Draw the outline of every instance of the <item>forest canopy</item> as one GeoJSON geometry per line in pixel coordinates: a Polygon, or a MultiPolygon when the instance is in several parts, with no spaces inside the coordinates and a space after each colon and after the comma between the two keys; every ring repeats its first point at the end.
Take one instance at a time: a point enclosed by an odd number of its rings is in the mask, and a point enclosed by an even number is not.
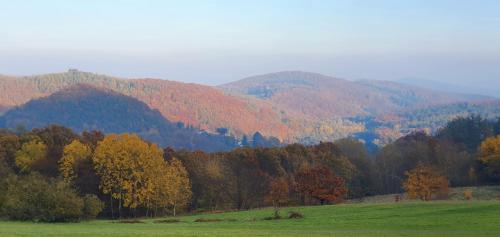
{"type": "MultiPolygon", "coordinates": [[[[208,153],[200,151],[176,150],[169,147],[162,148],[133,134],[104,134],[98,131],[88,131],[78,134],[65,127],[54,125],[29,131],[12,131],[4,130],[0,132],[0,190],[6,190],[0,193],[0,216],[16,220],[53,221],[77,221],[96,217],[113,218],[144,216],[175,215],[184,212],[245,209],[273,206],[336,204],[345,200],[361,198],[372,195],[407,192],[411,197],[429,200],[443,197],[448,187],[490,184],[497,184],[500,180],[500,139],[497,121],[487,120],[476,115],[452,120],[433,136],[423,132],[414,132],[387,145],[375,152],[367,150],[365,144],[353,138],[349,138],[312,145],[292,144],[281,146],[262,147],[242,146],[231,151],[208,153]]],[[[265,138],[258,134],[251,139],[255,142],[265,138]]]]}

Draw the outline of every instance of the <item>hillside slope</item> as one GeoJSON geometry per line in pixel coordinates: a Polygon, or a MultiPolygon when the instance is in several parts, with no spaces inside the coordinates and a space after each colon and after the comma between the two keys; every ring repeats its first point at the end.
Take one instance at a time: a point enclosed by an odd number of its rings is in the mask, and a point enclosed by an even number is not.
{"type": "Polygon", "coordinates": [[[487,101],[474,103],[475,102],[464,102],[433,106],[425,108],[398,112],[395,116],[404,127],[411,128],[419,128],[423,127],[431,129],[431,131],[435,131],[446,124],[449,121],[459,116],[464,117],[472,115],[479,115],[487,119],[495,119],[500,117],[500,99],[487,101]]]}
{"type": "Polygon", "coordinates": [[[234,135],[252,134],[258,130],[266,136],[274,136],[282,139],[290,136],[291,131],[285,121],[290,119],[286,113],[279,112],[270,103],[260,100],[229,95],[218,89],[212,87],[195,84],[190,84],[158,79],[141,79],[129,80],[91,73],[71,70],[67,72],[14,78],[12,77],[0,76],[0,109],[5,110],[14,106],[20,105],[34,98],[48,95],[64,88],[82,83],[89,84],[96,87],[109,89],[135,98],[145,103],[152,108],[158,110],[164,117],[173,122],[179,122],[213,132],[220,127],[227,127],[234,135]]]}
{"type": "Polygon", "coordinates": [[[251,77],[220,86],[223,90],[257,97],[270,101],[277,106],[286,110],[298,112],[320,119],[326,119],[334,117],[345,117],[375,115],[382,113],[410,108],[414,108],[440,104],[444,104],[462,101],[469,101],[487,99],[487,97],[478,97],[459,94],[443,93],[388,81],[359,81],[355,82],[331,77],[315,73],[296,71],[286,71],[251,77]]]}
{"type": "Polygon", "coordinates": [[[32,100],[8,111],[0,119],[0,127],[9,128],[14,128],[19,125],[23,125],[29,129],[42,127],[52,124],[58,124],[71,128],[78,133],[87,130],[99,130],[105,133],[123,133],[127,132],[136,133],[145,139],[157,143],[162,146],[170,146],[178,149],[183,148],[194,150],[217,151],[233,149],[237,144],[234,138],[208,134],[196,129],[186,128],[170,122],[163,117],[158,111],[150,109],[146,104],[134,98],[117,93],[110,90],[100,89],[87,85],[76,85],[64,89],[49,96],[32,100]]]}
{"type": "MultiPolygon", "coordinates": [[[[0,76],[0,114],[8,109],[25,103],[31,99],[49,95],[62,89],[82,83],[110,90],[133,97],[143,102],[153,109],[157,109],[168,121],[177,122],[214,133],[221,127],[228,128],[230,133],[238,137],[259,132],[265,136],[274,136],[285,142],[316,143],[320,141],[330,141],[370,130],[367,117],[375,118],[389,124],[388,128],[378,134],[390,134],[391,139],[405,133],[408,129],[398,126],[402,111],[411,111],[425,108],[458,103],[478,103],[491,98],[439,92],[387,81],[350,81],[313,73],[294,71],[280,72],[251,77],[217,87],[155,79],[124,79],[74,70],[66,72],[35,76],[17,77],[0,76]]],[[[426,128],[426,124],[419,125],[418,129],[426,128]]],[[[435,124],[442,124],[441,120],[435,124]]]]}

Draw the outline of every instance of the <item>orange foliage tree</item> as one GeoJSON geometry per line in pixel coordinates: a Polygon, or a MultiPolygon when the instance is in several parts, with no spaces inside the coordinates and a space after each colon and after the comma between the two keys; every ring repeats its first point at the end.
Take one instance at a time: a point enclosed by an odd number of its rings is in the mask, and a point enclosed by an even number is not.
{"type": "Polygon", "coordinates": [[[319,166],[314,168],[306,168],[301,170],[297,173],[295,177],[296,181],[296,190],[303,196],[304,200],[307,198],[312,198],[317,199],[320,203],[322,205],[326,203],[337,202],[342,201],[344,197],[347,192],[347,190],[344,178],[337,176],[331,172],[329,168],[325,166],[319,166]]]}
{"type": "Polygon", "coordinates": [[[437,196],[444,196],[448,194],[449,190],[449,182],[447,178],[439,173],[436,169],[430,166],[418,165],[416,168],[410,171],[406,172],[407,180],[403,182],[403,187],[407,193],[410,198],[418,198],[424,201],[428,201],[437,196]]]}
{"type": "Polygon", "coordinates": [[[269,187],[269,191],[265,198],[265,202],[272,204],[276,211],[278,210],[281,205],[284,205],[288,203],[290,190],[289,189],[289,183],[287,179],[283,177],[279,177],[274,179],[270,181],[269,187]]]}

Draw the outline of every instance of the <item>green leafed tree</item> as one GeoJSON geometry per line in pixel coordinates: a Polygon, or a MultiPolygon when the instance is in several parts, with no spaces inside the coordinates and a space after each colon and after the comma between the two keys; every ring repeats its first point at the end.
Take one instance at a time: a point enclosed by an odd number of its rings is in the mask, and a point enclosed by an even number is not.
{"type": "Polygon", "coordinates": [[[30,141],[23,144],[20,150],[16,152],[15,159],[15,163],[16,165],[22,173],[26,173],[30,172],[35,164],[41,160],[45,159],[47,151],[47,147],[41,140],[36,139],[31,141],[30,141]]]}

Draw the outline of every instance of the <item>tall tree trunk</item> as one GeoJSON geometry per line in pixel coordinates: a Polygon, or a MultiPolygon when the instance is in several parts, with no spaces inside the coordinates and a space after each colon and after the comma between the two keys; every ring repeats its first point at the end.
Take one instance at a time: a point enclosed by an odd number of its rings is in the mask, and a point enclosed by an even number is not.
{"type": "Polygon", "coordinates": [[[173,216],[176,216],[176,205],[174,202],[173,209],[173,216]]]}
{"type": "Polygon", "coordinates": [[[120,194],[119,203],[118,211],[119,217],[117,218],[121,219],[121,196],[120,194]]]}
{"type": "Polygon", "coordinates": [[[114,213],[113,202],[113,198],[111,194],[110,195],[110,202],[111,214],[113,220],[114,218],[114,213]]]}

